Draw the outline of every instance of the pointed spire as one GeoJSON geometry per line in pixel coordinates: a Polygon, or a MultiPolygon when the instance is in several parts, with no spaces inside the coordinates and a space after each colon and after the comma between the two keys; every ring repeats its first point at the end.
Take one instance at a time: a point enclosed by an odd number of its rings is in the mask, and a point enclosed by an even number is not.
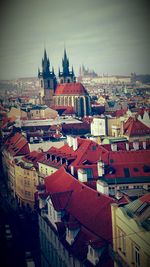
{"type": "Polygon", "coordinates": [[[65,49],[64,47],[64,59],[67,59],[66,47],[65,49]]]}
{"type": "Polygon", "coordinates": [[[47,53],[45,48],[44,50],[44,59],[48,60],[47,59],[47,53]]]}
{"type": "Polygon", "coordinates": [[[69,73],[69,61],[67,57],[66,48],[64,48],[64,58],[62,59],[63,73],[63,74],[68,75],[69,73]]]}
{"type": "Polygon", "coordinates": [[[74,77],[74,70],[72,65],[72,74],[74,77]]]}
{"type": "Polygon", "coordinates": [[[58,70],[58,74],[60,77],[60,66],[58,70]]]}
{"type": "Polygon", "coordinates": [[[52,65],[52,73],[54,76],[54,67],[52,65]]]}

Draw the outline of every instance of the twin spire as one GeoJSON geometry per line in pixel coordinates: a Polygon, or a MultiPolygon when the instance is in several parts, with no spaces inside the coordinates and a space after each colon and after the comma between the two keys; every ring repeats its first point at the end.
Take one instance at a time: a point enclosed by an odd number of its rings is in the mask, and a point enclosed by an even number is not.
{"type": "MultiPolygon", "coordinates": [[[[73,67],[72,65],[72,70],[70,73],[69,68],[69,60],[67,56],[66,49],[64,49],[64,56],[62,60],[62,72],[61,72],[59,67],[58,74],[59,78],[61,76],[70,76],[70,75],[74,76],[74,72],[73,67]]],[[[44,76],[49,76],[51,74],[55,75],[54,72],[54,67],[52,67],[52,71],[50,71],[50,61],[47,55],[46,49],[44,49],[44,56],[42,60],[42,72],[44,76]]],[[[40,74],[40,69],[38,69],[38,77],[40,74]]]]}

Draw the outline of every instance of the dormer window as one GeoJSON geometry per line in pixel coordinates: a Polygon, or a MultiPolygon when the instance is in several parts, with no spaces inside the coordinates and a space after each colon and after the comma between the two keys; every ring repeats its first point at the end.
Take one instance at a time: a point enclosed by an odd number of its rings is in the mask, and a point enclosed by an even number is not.
{"type": "Polygon", "coordinates": [[[56,158],[54,157],[56,156],[52,155],[52,161],[56,158]]]}
{"type": "Polygon", "coordinates": [[[94,265],[96,265],[99,261],[99,257],[101,253],[100,251],[102,250],[99,251],[99,249],[95,249],[90,245],[88,246],[88,250],[87,259],[94,265]]]}
{"type": "Polygon", "coordinates": [[[47,160],[50,159],[50,154],[47,154],[47,158],[46,156],[47,160]]]}
{"type": "Polygon", "coordinates": [[[70,245],[74,242],[74,238],[75,239],[77,235],[80,230],[80,228],[78,227],[75,229],[71,229],[67,228],[66,236],[66,240],[70,245]]]}

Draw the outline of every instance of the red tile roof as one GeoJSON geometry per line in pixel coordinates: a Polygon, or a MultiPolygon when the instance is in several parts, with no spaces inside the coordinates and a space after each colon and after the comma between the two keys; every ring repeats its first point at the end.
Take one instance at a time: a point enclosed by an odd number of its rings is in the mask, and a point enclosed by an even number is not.
{"type": "Polygon", "coordinates": [[[86,95],[87,93],[86,89],[84,87],[81,83],[66,83],[62,84],[58,84],[55,92],[55,96],[62,95],[86,95]]]}
{"type": "Polygon", "coordinates": [[[149,135],[150,133],[150,128],[144,124],[136,118],[134,118],[130,117],[124,124],[124,135],[131,136],[129,137],[136,136],[142,136],[149,135]]]}
{"type": "Polygon", "coordinates": [[[33,151],[25,155],[22,159],[26,162],[33,163],[33,165],[37,166],[37,161],[43,156],[43,152],[33,151]]]}
{"type": "Polygon", "coordinates": [[[56,211],[60,211],[65,209],[70,199],[72,192],[73,191],[63,191],[65,192],[54,193],[50,194],[51,200],[56,211]]]}
{"type": "Polygon", "coordinates": [[[101,238],[109,240],[112,236],[111,213],[111,209],[110,205],[115,202],[113,199],[105,195],[97,193],[96,191],[84,185],[74,178],[73,176],[66,172],[63,167],[56,172],[50,176],[45,178],[45,183],[47,192],[52,193],[56,193],[68,191],[72,191],[67,207],[66,205],[66,210],[75,217],[77,221],[78,221],[85,227],[94,234],[101,238]]]}
{"type": "Polygon", "coordinates": [[[68,164],[67,168],[70,170],[72,165],[74,167],[75,175],[79,168],[84,169],[91,169],[93,175],[93,179],[97,179],[98,177],[97,163],[100,158],[107,166],[105,174],[105,177],[109,178],[120,177],[125,177],[124,169],[129,168],[131,178],[132,177],[142,177],[149,176],[149,172],[145,172],[143,168],[145,165],[150,166],[150,149],[142,149],[142,144],[140,141],[140,149],[136,151],[133,148],[133,143],[129,143],[130,151],[126,150],[126,143],[117,143],[117,151],[111,151],[111,145],[97,145],[93,140],[77,138],[78,144],[78,149],[74,152],[73,148],[66,144],[60,148],[52,148],[46,153],[59,157],[57,163],[53,160],[54,161],[47,160],[44,153],[40,160],[42,163],[50,166],[54,165],[61,166],[60,158],[68,159],[68,164]],[[115,169],[115,173],[111,173],[111,168],[115,169]]]}
{"type": "Polygon", "coordinates": [[[29,153],[29,146],[27,141],[26,138],[19,133],[17,133],[9,139],[8,138],[6,142],[5,143],[5,149],[13,156],[25,155],[25,154],[29,153]]]}

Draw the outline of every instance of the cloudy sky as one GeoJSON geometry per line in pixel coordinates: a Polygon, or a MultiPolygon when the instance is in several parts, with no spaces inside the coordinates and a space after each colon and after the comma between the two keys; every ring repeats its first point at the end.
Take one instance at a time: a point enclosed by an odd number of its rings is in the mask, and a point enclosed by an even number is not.
{"type": "Polygon", "coordinates": [[[37,76],[37,70],[41,65],[44,47],[46,47],[51,63],[54,67],[56,75],[61,62],[65,45],[70,61],[70,66],[74,66],[76,74],[78,74],[79,66],[83,64],[91,69],[93,69],[100,75],[104,73],[113,74],[130,74],[131,72],[142,73],[150,73],[150,60],[149,56],[150,42],[150,6],[147,0],[52,0],[1,0],[0,30],[0,79],[8,79],[22,77],[37,76]]]}

